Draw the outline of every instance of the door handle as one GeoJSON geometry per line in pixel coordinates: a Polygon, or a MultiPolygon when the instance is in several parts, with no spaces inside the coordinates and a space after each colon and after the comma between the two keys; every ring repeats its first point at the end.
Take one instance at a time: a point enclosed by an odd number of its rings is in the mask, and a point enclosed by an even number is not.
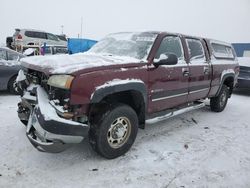
{"type": "Polygon", "coordinates": [[[204,69],[204,74],[207,75],[210,73],[209,67],[204,67],[203,71],[204,69]]]}
{"type": "Polygon", "coordinates": [[[182,68],[182,73],[184,77],[188,77],[190,74],[189,70],[187,69],[189,68],[182,68]]]}

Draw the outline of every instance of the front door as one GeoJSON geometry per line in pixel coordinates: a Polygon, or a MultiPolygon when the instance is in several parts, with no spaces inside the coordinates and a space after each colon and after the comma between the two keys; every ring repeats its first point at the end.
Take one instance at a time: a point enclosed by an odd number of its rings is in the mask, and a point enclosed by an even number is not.
{"type": "Polygon", "coordinates": [[[162,41],[158,50],[155,56],[155,63],[159,59],[161,55],[167,55],[171,53],[176,55],[178,58],[178,63],[175,65],[161,65],[157,67],[150,65],[148,69],[149,73],[149,95],[148,112],[151,113],[157,112],[177,106],[183,104],[187,102],[188,92],[188,81],[189,77],[188,72],[188,66],[186,62],[184,57],[184,53],[181,41],[178,36],[166,36],[162,41]]]}

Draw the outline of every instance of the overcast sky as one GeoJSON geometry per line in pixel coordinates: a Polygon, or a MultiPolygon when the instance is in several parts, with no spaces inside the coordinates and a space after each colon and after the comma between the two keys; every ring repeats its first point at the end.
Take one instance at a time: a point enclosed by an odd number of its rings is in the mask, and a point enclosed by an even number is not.
{"type": "Polygon", "coordinates": [[[30,0],[0,0],[0,44],[5,42],[6,37],[13,34],[15,28],[29,28],[43,30],[60,35],[62,31],[61,25],[64,25],[64,33],[71,37],[77,37],[81,30],[81,16],[83,19],[83,37],[98,40],[109,33],[124,31],[140,31],[151,30],[168,31],[207,37],[222,40],[229,42],[250,42],[250,0],[156,0],[42,0],[38,1],[30,0]]]}

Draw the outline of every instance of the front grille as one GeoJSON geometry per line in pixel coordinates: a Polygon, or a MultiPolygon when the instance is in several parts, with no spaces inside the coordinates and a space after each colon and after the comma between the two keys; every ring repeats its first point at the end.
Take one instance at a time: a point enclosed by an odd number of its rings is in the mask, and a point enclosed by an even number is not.
{"type": "Polygon", "coordinates": [[[250,78],[250,67],[248,67],[240,66],[240,70],[239,77],[246,78],[250,78]]]}
{"type": "Polygon", "coordinates": [[[30,84],[32,83],[38,85],[39,85],[45,90],[48,95],[50,100],[56,100],[60,103],[59,104],[63,106],[63,105],[67,104],[70,97],[70,91],[68,90],[58,88],[54,87],[51,86],[47,84],[49,77],[45,74],[42,72],[37,71],[35,70],[29,69],[27,73],[26,72],[26,76],[30,84]]]}
{"type": "Polygon", "coordinates": [[[27,78],[30,84],[31,83],[38,85],[42,85],[40,86],[43,87],[46,91],[48,93],[50,88],[49,87],[47,84],[48,79],[48,75],[47,77],[43,72],[40,72],[35,70],[29,69],[26,76],[27,76],[27,78]]]}
{"type": "Polygon", "coordinates": [[[70,97],[70,91],[68,90],[58,88],[52,87],[50,87],[50,89],[48,93],[49,95],[50,100],[59,100],[59,104],[62,105],[66,104],[68,101],[67,99],[71,98],[70,97]]]}

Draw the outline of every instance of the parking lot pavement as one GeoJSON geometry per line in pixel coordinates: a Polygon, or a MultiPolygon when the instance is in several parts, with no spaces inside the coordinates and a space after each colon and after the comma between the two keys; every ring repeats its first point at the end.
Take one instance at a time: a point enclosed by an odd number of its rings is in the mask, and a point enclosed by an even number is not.
{"type": "Polygon", "coordinates": [[[135,143],[130,151],[125,155],[113,160],[107,160],[98,156],[89,146],[87,139],[81,144],[75,145],[62,153],[56,154],[42,153],[37,151],[29,142],[25,135],[25,128],[19,121],[16,112],[17,103],[20,97],[10,95],[6,92],[0,92],[0,187],[109,187],[229,187],[250,187],[250,117],[249,113],[250,107],[250,92],[243,92],[237,91],[229,101],[228,105],[223,113],[215,113],[210,111],[208,106],[155,124],[147,125],[145,130],[140,130],[135,143]]]}

